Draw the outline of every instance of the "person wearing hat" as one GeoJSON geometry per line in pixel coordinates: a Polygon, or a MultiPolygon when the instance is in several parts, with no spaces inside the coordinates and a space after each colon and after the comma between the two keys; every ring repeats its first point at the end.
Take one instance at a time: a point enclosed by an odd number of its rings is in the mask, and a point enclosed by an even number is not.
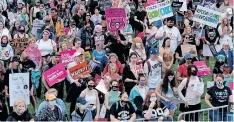
{"type": "Polygon", "coordinates": [[[84,97],[79,97],[78,99],[77,97],[76,104],[77,108],[76,110],[72,112],[71,117],[71,121],[93,121],[92,114],[92,113],[88,108],[88,103],[85,99],[84,97]]]}
{"type": "Polygon", "coordinates": [[[224,55],[227,59],[227,60],[228,67],[232,68],[230,70],[230,74],[232,72],[233,68],[233,51],[234,50],[230,49],[230,46],[228,42],[224,42],[222,46],[222,49],[216,54],[219,55],[224,55]]]}
{"type": "Polygon", "coordinates": [[[217,74],[222,74],[224,75],[224,79],[225,81],[230,77],[231,71],[230,72],[231,68],[228,66],[227,62],[227,59],[225,55],[220,54],[216,56],[216,60],[213,71],[213,78],[215,81],[217,74]]]}
{"type": "Polygon", "coordinates": [[[181,81],[187,77],[187,67],[192,64],[192,57],[193,59],[192,54],[188,53],[184,55],[185,63],[179,66],[177,70],[177,74],[176,78],[177,76],[177,80],[180,84],[181,81]]]}
{"type": "Polygon", "coordinates": [[[147,84],[150,90],[155,90],[157,84],[161,81],[162,77],[162,67],[165,67],[167,70],[167,67],[165,63],[162,58],[162,57],[159,56],[159,52],[157,48],[151,48],[150,53],[151,54],[149,59],[148,59],[144,65],[144,71],[146,74],[146,78],[148,82],[148,84],[147,84]]]}
{"type": "MultiPolygon", "coordinates": [[[[82,90],[86,88],[85,84],[83,82],[84,75],[83,77],[81,74],[77,80],[74,80],[71,76],[70,71],[69,73],[69,69],[81,63],[82,63],[83,59],[83,54],[79,52],[75,52],[77,53],[74,53],[73,57],[74,61],[68,64],[67,67],[67,72],[68,74],[67,79],[70,83],[70,89],[67,96],[66,101],[71,103],[70,108],[70,112],[73,112],[75,110],[76,100],[79,96],[82,91],[82,90]]],[[[71,116],[71,113],[70,114],[71,116]]]]}
{"type": "Polygon", "coordinates": [[[55,94],[50,92],[51,91],[47,91],[45,95],[45,98],[47,103],[47,107],[42,109],[38,115],[37,115],[35,120],[38,121],[62,121],[63,117],[61,108],[58,105],[56,100],[57,98],[55,94]]]}
{"type": "MultiPolygon", "coordinates": [[[[50,88],[55,88],[58,92],[58,98],[63,99],[63,92],[64,82],[63,82],[65,79],[66,78],[62,79],[57,79],[57,83],[50,87],[49,87],[45,78],[44,77],[43,75],[42,78],[42,84],[43,82],[45,89],[46,87],[45,91],[46,91],[50,88]]],[[[54,52],[50,55],[51,57],[51,61],[41,70],[44,72],[48,70],[53,67],[59,63],[59,59],[60,55],[59,56],[58,52],[54,52]]]]}
{"type": "Polygon", "coordinates": [[[134,17],[135,25],[134,24],[135,28],[134,26],[135,34],[136,35],[141,32],[143,32],[146,20],[145,19],[147,14],[145,10],[144,12],[144,7],[142,3],[139,3],[138,6],[138,8],[136,12],[135,13],[134,17]]]}

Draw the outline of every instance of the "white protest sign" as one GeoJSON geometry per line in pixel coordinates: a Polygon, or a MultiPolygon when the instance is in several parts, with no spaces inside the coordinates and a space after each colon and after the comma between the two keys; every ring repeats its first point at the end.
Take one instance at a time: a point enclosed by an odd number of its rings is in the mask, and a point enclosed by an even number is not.
{"type": "Polygon", "coordinates": [[[96,87],[96,89],[105,94],[106,94],[108,90],[106,89],[105,84],[103,79],[102,78],[96,87]]]}
{"type": "Polygon", "coordinates": [[[220,19],[221,13],[217,11],[215,11],[211,9],[200,6],[197,6],[195,13],[193,16],[193,21],[195,21],[205,25],[211,26],[216,28],[218,23],[220,19]]]}
{"type": "Polygon", "coordinates": [[[173,16],[173,11],[171,5],[172,4],[168,1],[163,2],[159,3],[146,7],[146,9],[148,16],[150,22],[152,22],[167,18],[173,16]]]}
{"type": "Polygon", "coordinates": [[[27,104],[30,104],[29,87],[29,73],[12,73],[14,74],[9,74],[9,90],[10,102],[10,106],[13,106],[16,99],[21,99],[25,100],[27,104]]]}
{"type": "MultiPolygon", "coordinates": [[[[213,56],[213,55],[208,45],[204,44],[203,45],[203,53],[202,51],[203,56],[213,56]]],[[[218,53],[222,48],[222,45],[215,45],[215,48],[218,53]]]]}

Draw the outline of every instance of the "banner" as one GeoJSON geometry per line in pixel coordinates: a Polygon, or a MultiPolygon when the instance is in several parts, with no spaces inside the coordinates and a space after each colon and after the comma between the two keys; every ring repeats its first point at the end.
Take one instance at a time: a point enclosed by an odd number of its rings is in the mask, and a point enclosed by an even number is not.
{"type": "Polygon", "coordinates": [[[222,45],[217,45],[215,46],[215,50],[213,48],[210,48],[210,46],[206,44],[203,44],[203,51],[202,51],[203,56],[213,56],[213,53],[218,52],[222,49],[222,45]],[[211,49],[213,50],[211,51],[211,49]],[[214,52],[212,53],[212,52],[214,52]]]}
{"type": "Polygon", "coordinates": [[[195,52],[196,57],[197,56],[197,52],[196,47],[195,45],[181,45],[182,54],[183,56],[187,53],[189,53],[194,54],[191,52],[195,52]]]}
{"type": "Polygon", "coordinates": [[[210,69],[209,69],[204,61],[196,61],[192,63],[197,67],[198,70],[197,75],[200,76],[211,75],[212,74],[210,69]]]}
{"type": "Polygon", "coordinates": [[[75,50],[67,50],[69,51],[64,51],[59,53],[60,56],[61,54],[59,61],[60,62],[62,63],[65,68],[69,63],[70,63],[74,61],[73,58],[73,54],[77,51],[75,50]]]}
{"type": "Polygon", "coordinates": [[[126,17],[127,17],[126,13],[125,8],[109,8],[105,9],[106,20],[107,24],[107,30],[112,31],[121,30],[125,29],[126,25],[127,26],[126,22],[127,23],[126,17]]]}
{"type": "Polygon", "coordinates": [[[167,18],[173,16],[173,11],[171,5],[172,4],[168,1],[159,3],[146,7],[147,15],[148,13],[149,22],[151,22],[151,23],[159,20],[167,18]]]}
{"type": "Polygon", "coordinates": [[[78,64],[75,66],[67,70],[69,70],[69,73],[74,80],[77,80],[79,76],[79,75],[83,75],[84,76],[89,74],[90,72],[89,66],[88,66],[87,62],[83,62],[83,63],[78,64]]]}
{"type": "Polygon", "coordinates": [[[220,12],[212,10],[213,9],[209,9],[201,6],[197,6],[197,8],[194,15],[193,16],[193,21],[195,21],[205,25],[212,26],[212,27],[216,28],[220,18],[221,14],[220,12]]]}
{"type": "Polygon", "coordinates": [[[20,99],[22,99],[26,101],[27,105],[30,104],[29,91],[30,91],[29,82],[29,73],[12,73],[14,74],[9,74],[9,92],[10,106],[13,106],[15,101],[15,100],[20,99]]]}
{"type": "Polygon", "coordinates": [[[20,56],[21,56],[21,53],[25,50],[28,45],[28,39],[24,38],[24,39],[10,40],[10,44],[14,50],[14,54],[20,56]]]}
{"type": "Polygon", "coordinates": [[[43,71],[43,75],[47,83],[50,87],[57,83],[59,79],[64,79],[67,75],[67,73],[64,67],[61,63],[58,64],[48,70],[44,72],[43,71]]]}

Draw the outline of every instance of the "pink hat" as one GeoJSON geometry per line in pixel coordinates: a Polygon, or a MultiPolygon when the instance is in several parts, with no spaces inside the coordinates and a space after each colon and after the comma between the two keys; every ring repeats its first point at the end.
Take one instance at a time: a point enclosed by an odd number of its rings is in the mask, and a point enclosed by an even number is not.
{"type": "Polygon", "coordinates": [[[94,32],[100,33],[98,32],[102,32],[102,25],[96,25],[94,29],[96,31],[94,32]]]}

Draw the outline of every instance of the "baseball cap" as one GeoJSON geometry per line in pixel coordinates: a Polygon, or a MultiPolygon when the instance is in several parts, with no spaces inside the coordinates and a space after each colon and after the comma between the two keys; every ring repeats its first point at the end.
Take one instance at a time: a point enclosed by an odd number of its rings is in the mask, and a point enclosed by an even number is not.
{"type": "Polygon", "coordinates": [[[78,97],[76,101],[76,103],[79,103],[83,105],[87,103],[87,102],[84,97],[78,97]]]}
{"type": "Polygon", "coordinates": [[[157,55],[159,54],[158,50],[155,48],[151,48],[150,50],[150,54],[157,55]]]}
{"type": "Polygon", "coordinates": [[[192,59],[192,54],[190,53],[186,53],[184,56],[185,59],[192,59]]]}
{"type": "Polygon", "coordinates": [[[138,5],[139,7],[143,7],[143,3],[139,3],[138,5]]]}
{"type": "Polygon", "coordinates": [[[73,54],[73,58],[74,58],[78,56],[83,55],[81,52],[77,52],[73,54]]]}

